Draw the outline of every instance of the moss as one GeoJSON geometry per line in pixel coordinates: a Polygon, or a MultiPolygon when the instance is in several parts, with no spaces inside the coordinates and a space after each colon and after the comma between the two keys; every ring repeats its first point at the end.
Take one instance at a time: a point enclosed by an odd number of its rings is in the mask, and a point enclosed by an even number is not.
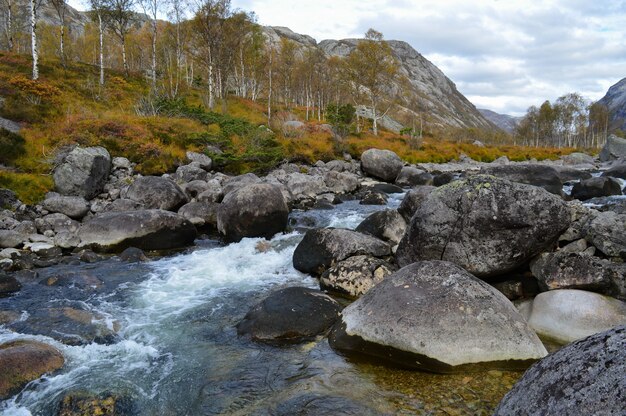
{"type": "Polygon", "coordinates": [[[20,200],[27,204],[35,204],[44,199],[46,193],[53,189],[53,179],[48,175],[42,175],[6,172],[0,172],[0,188],[6,188],[14,191],[20,200]]]}

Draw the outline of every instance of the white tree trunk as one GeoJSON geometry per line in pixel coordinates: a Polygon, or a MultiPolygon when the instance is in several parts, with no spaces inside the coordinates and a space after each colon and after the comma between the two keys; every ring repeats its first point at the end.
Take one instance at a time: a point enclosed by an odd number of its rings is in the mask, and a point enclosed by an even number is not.
{"type": "Polygon", "coordinates": [[[154,0],[153,7],[153,11],[154,13],[152,23],[152,31],[153,29],[152,38],[152,63],[151,72],[152,84],[153,88],[156,88],[157,75],[157,17],[156,12],[157,14],[157,2],[158,1],[154,0]]]}
{"type": "Polygon", "coordinates": [[[213,110],[215,104],[214,89],[215,88],[214,81],[213,69],[213,65],[209,65],[208,81],[208,85],[209,101],[208,103],[209,109],[213,110]]]}
{"type": "Polygon", "coordinates": [[[272,78],[273,52],[274,51],[270,50],[269,63],[269,77],[268,104],[267,110],[268,123],[268,127],[270,127],[271,119],[271,110],[272,88],[272,78]]]}
{"type": "Polygon", "coordinates": [[[122,38],[121,47],[122,45],[122,49],[123,67],[126,74],[127,75],[129,75],[129,67],[127,61],[126,46],[125,42],[125,38],[122,38]]]}
{"type": "Polygon", "coordinates": [[[31,47],[33,63],[32,74],[32,79],[37,81],[39,77],[38,60],[39,58],[37,48],[36,23],[36,7],[35,0],[30,0],[30,11],[31,17],[30,21],[31,31],[31,47]]]}
{"type": "Polygon", "coordinates": [[[64,44],[65,27],[63,21],[60,27],[60,55],[62,64],[65,65],[65,61],[64,44]]]}
{"type": "Polygon", "coordinates": [[[104,30],[101,12],[98,12],[99,34],[99,56],[100,78],[100,85],[103,86],[105,81],[104,76],[104,30]]]}
{"type": "Polygon", "coordinates": [[[11,51],[13,50],[13,25],[12,18],[13,20],[12,14],[13,2],[9,1],[7,5],[8,7],[7,14],[6,35],[7,33],[8,50],[11,51]]]}

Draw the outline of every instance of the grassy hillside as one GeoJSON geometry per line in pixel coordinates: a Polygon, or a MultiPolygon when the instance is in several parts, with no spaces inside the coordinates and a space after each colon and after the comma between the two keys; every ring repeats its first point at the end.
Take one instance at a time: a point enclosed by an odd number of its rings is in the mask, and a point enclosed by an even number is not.
{"type": "Polygon", "coordinates": [[[555,158],[574,149],[523,148],[511,146],[475,146],[459,139],[460,135],[452,134],[446,138],[427,136],[419,148],[411,147],[408,138],[384,131],[378,137],[368,133],[352,135],[341,141],[334,139],[322,121],[308,122],[304,130],[287,134],[281,130],[282,121],[295,118],[304,120],[306,110],[302,108],[273,109],[275,117],[270,130],[263,126],[266,121],[265,104],[233,98],[210,113],[202,104],[203,91],[199,88],[187,88],[182,96],[174,100],[152,95],[147,81],[139,75],[127,77],[113,71],[108,71],[106,84],[102,89],[98,83],[97,67],[81,64],[73,64],[65,69],[55,61],[44,61],[40,67],[41,79],[36,83],[29,79],[31,62],[28,56],[0,53],[0,116],[19,122],[23,127],[19,135],[10,135],[5,131],[0,134],[0,162],[9,167],[0,171],[0,186],[15,190],[23,201],[34,204],[53,186],[50,174],[54,167],[55,155],[64,147],[72,144],[105,146],[113,156],[124,156],[137,164],[137,170],[143,174],[159,174],[172,171],[185,162],[185,151],[190,150],[210,153],[221,169],[230,173],[267,170],[285,160],[308,162],[338,158],[349,152],[354,158],[369,147],[388,148],[410,162],[443,162],[458,158],[462,152],[477,160],[490,161],[504,155],[514,160],[555,158]],[[207,145],[219,147],[224,153],[218,156],[207,151],[207,145]]]}

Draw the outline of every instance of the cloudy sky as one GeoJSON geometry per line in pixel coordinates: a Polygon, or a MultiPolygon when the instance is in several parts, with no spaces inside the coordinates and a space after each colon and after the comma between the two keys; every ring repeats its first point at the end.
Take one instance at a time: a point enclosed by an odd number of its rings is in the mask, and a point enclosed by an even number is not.
{"type": "Polygon", "coordinates": [[[297,1],[293,0],[231,0],[234,7],[256,12],[259,23],[266,25],[287,26],[296,32],[310,35],[319,40],[362,36],[370,26],[382,32],[386,39],[405,40],[440,68],[477,107],[515,115],[522,115],[530,105],[539,104],[546,99],[554,100],[565,93],[576,91],[593,100],[601,98],[609,87],[626,76],[626,0],[340,0],[297,1]]]}

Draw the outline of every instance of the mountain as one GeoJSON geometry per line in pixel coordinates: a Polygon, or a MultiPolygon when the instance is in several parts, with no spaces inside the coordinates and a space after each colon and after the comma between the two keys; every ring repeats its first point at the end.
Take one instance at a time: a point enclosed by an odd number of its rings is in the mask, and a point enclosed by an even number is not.
{"type": "Polygon", "coordinates": [[[493,111],[486,109],[477,109],[485,118],[498,127],[508,133],[513,133],[515,130],[521,119],[521,117],[517,117],[504,114],[497,113],[493,111]]]}
{"type": "Polygon", "coordinates": [[[626,131],[626,77],[614,85],[610,87],[607,93],[603,98],[599,100],[600,103],[605,105],[609,110],[610,114],[610,130],[616,130],[618,129],[626,131]]]}

